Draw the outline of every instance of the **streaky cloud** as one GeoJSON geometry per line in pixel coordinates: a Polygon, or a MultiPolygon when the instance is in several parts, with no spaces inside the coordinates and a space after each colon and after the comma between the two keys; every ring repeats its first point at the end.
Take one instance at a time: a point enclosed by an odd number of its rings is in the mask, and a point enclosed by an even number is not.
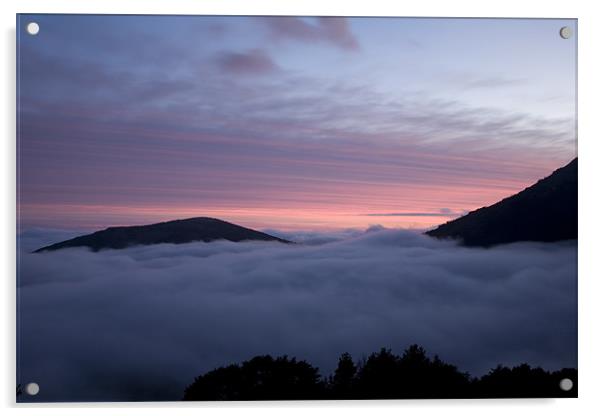
{"type": "Polygon", "coordinates": [[[378,213],[362,214],[366,216],[381,217],[439,217],[455,217],[463,214],[460,213],[442,213],[420,212],[402,212],[398,213],[378,213]]]}

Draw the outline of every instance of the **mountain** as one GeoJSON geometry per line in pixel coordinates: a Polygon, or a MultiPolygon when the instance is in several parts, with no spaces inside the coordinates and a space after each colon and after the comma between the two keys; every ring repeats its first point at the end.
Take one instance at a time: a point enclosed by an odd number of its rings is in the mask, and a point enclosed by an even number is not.
{"type": "Polygon", "coordinates": [[[549,176],[520,192],[502,200],[491,206],[478,209],[460,218],[448,222],[426,233],[432,237],[460,239],[465,246],[481,246],[486,247],[500,244],[524,241],[550,242],[573,239],[577,239],[577,202],[577,178],[578,164],[576,158],[567,165],[555,171],[549,176]]]}
{"type": "Polygon", "coordinates": [[[199,241],[209,242],[216,240],[226,240],[236,242],[251,240],[262,241],[277,241],[283,243],[291,242],[264,233],[213,218],[198,217],[187,219],[177,220],[141,226],[129,226],[113,227],[40,248],[33,253],[52,251],[72,247],[87,247],[94,251],[105,249],[120,249],[137,245],[148,245],[164,243],[178,244],[199,241]]]}

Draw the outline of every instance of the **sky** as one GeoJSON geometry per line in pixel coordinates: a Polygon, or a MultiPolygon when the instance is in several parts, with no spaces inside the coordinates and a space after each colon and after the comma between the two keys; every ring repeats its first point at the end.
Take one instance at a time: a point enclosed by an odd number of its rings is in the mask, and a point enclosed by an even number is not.
{"type": "Polygon", "coordinates": [[[388,227],[428,228],[515,193],[576,158],[576,36],[565,41],[557,33],[562,25],[577,30],[575,20],[253,17],[183,16],[18,15],[18,211],[20,228],[45,227],[86,230],[199,216],[211,216],[253,228],[285,230],[339,230],[380,224],[388,227]],[[31,37],[24,30],[30,20],[40,23],[40,34],[31,37]]]}

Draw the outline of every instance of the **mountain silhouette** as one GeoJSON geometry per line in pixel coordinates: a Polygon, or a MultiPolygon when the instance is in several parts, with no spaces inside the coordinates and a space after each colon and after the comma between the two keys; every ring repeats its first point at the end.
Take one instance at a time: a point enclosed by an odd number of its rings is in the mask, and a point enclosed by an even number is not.
{"type": "Polygon", "coordinates": [[[446,223],[425,233],[433,237],[457,239],[467,246],[478,246],[487,247],[495,245],[523,241],[552,242],[564,240],[577,239],[578,220],[577,197],[578,188],[577,184],[578,168],[577,157],[567,165],[555,171],[549,176],[520,192],[502,200],[491,206],[478,209],[464,216],[446,223]]]}
{"type": "Polygon", "coordinates": [[[166,243],[180,244],[197,241],[209,242],[216,240],[226,240],[236,242],[252,240],[259,241],[277,241],[283,243],[292,243],[274,236],[213,218],[198,217],[188,219],[176,220],[148,225],[111,227],[104,230],[81,236],[37,249],[34,253],[57,250],[72,247],[87,247],[94,251],[105,249],[120,249],[132,246],[166,243]]]}

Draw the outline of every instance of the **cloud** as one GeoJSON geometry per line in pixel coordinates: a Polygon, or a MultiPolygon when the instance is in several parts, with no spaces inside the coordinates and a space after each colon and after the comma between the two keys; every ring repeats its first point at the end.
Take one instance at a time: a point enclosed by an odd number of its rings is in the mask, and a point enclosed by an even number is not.
{"type": "Polygon", "coordinates": [[[42,388],[38,400],[178,400],[187,384],[196,376],[217,366],[247,359],[258,354],[286,354],[311,361],[328,375],[339,354],[347,350],[357,359],[383,346],[398,352],[415,342],[477,376],[499,363],[510,365],[525,361],[551,369],[576,366],[576,266],[576,244],[517,244],[488,249],[469,249],[408,232],[375,227],[367,233],[350,230],[329,235],[305,234],[312,244],[242,243],[219,242],[151,246],[93,253],[81,248],[33,255],[26,251],[65,234],[26,233],[20,241],[19,287],[18,382],[37,381],[42,388]]]}
{"type": "Polygon", "coordinates": [[[498,88],[506,90],[506,89],[514,87],[524,87],[524,85],[528,83],[528,79],[523,77],[511,77],[503,74],[493,73],[489,75],[485,75],[474,72],[453,70],[448,70],[445,74],[441,74],[440,79],[445,85],[455,85],[459,90],[476,89],[474,90],[489,89],[494,89],[498,88]]]}
{"type": "Polygon", "coordinates": [[[241,53],[233,52],[223,52],[218,56],[217,61],[219,68],[225,71],[242,74],[264,74],[272,72],[276,70],[277,66],[266,52],[260,49],[253,49],[249,51],[241,53]]]}
{"type": "Polygon", "coordinates": [[[319,17],[315,19],[315,24],[309,23],[306,19],[297,17],[262,17],[261,19],[266,25],[271,34],[277,38],[286,38],[306,42],[311,42],[320,41],[329,43],[346,50],[355,50],[359,49],[359,44],[357,40],[350,30],[347,19],[342,17],[319,17]]]}
{"type": "Polygon", "coordinates": [[[364,214],[365,216],[384,217],[458,217],[466,214],[468,211],[454,211],[448,208],[443,208],[436,212],[409,212],[387,213],[374,213],[364,214]]]}
{"type": "Polygon", "coordinates": [[[511,86],[515,86],[523,84],[528,80],[516,78],[494,77],[486,77],[484,78],[479,78],[467,81],[464,86],[464,88],[472,88],[476,89],[487,88],[505,88],[511,86]]]}
{"type": "MultiPolygon", "coordinates": [[[[360,236],[366,232],[365,230],[355,229],[352,228],[328,232],[328,233],[316,231],[305,231],[301,230],[293,231],[283,231],[269,228],[262,231],[266,233],[289,241],[291,241],[310,246],[321,245],[360,236]]],[[[374,231],[371,227],[368,231],[374,231]]]]}

